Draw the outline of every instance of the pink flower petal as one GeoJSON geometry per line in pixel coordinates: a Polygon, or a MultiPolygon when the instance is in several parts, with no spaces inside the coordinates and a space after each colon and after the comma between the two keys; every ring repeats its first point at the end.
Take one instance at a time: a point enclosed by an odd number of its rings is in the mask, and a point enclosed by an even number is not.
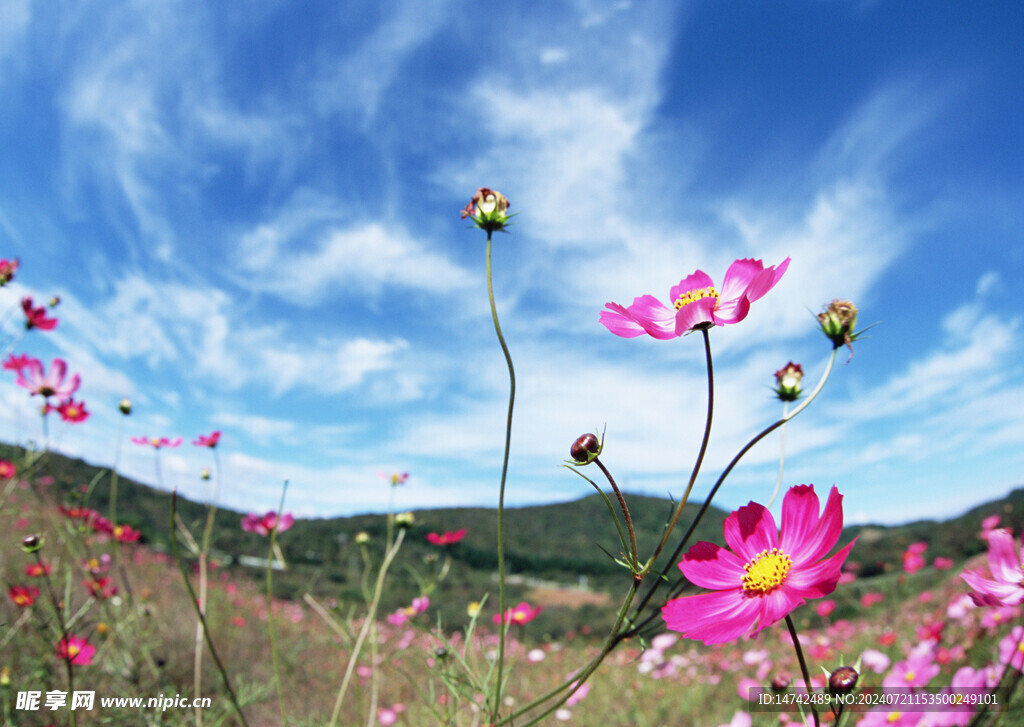
{"type": "Polygon", "coordinates": [[[763,505],[751,502],[728,515],[724,523],[724,536],[727,544],[741,559],[748,561],[763,551],[778,547],[778,534],[773,516],[763,505]]]}
{"type": "Polygon", "coordinates": [[[690,548],[678,566],[686,577],[692,584],[705,588],[717,590],[730,589],[740,586],[744,571],[745,562],[733,553],[715,544],[701,541],[690,548]]]}
{"type": "Polygon", "coordinates": [[[734,640],[746,634],[754,624],[759,610],[758,600],[743,598],[737,590],[714,592],[670,600],[662,609],[662,614],[668,628],[682,633],[686,637],[702,640],[705,644],[722,643],[734,640]]]}
{"type": "Polygon", "coordinates": [[[993,577],[1000,581],[1007,582],[1015,582],[1019,583],[1024,575],[1021,570],[1021,561],[1017,556],[1013,538],[1004,528],[991,532],[989,539],[989,548],[988,561],[993,577]]]}

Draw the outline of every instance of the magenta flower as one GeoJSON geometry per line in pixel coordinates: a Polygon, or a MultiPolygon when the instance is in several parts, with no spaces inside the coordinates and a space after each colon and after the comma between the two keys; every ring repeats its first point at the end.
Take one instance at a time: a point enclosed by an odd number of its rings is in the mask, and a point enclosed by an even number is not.
{"type": "Polygon", "coordinates": [[[247,532],[253,532],[265,536],[269,535],[276,527],[278,532],[282,532],[290,528],[294,522],[294,517],[290,514],[283,514],[279,521],[276,512],[269,511],[262,516],[252,513],[247,515],[242,518],[241,525],[242,529],[247,532]]]}
{"type": "Polygon", "coordinates": [[[177,437],[172,440],[165,437],[153,437],[149,438],[145,437],[134,437],[130,440],[135,444],[143,446],[151,446],[155,449],[168,448],[175,448],[180,446],[183,441],[181,437],[177,437]]]}
{"type": "Polygon", "coordinates": [[[32,395],[38,395],[48,398],[52,396],[60,400],[70,399],[80,385],[80,378],[77,373],[65,382],[67,366],[65,361],[59,358],[54,358],[51,363],[50,371],[44,375],[42,362],[34,358],[28,360],[18,372],[15,383],[29,390],[32,395]]]}
{"type": "Polygon", "coordinates": [[[74,635],[70,635],[66,638],[62,638],[58,644],[56,652],[57,657],[76,665],[90,665],[96,652],[96,647],[89,644],[85,638],[78,637],[74,635]]]}
{"type": "Polygon", "coordinates": [[[646,333],[655,338],[667,340],[699,328],[737,323],[746,318],[751,303],[761,298],[777,284],[788,267],[791,258],[787,258],[777,266],[765,268],[761,260],[744,259],[736,260],[726,272],[721,291],[717,290],[712,279],[700,269],[670,289],[671,309],[652,295],[638,296],[628,308],[616,303],[607,303],[600,315],[600,322],[616,335],[629,338],[646,333]]]}
{"type": "Polygon", "coordinates": [[[22,299],[21,304],[26,317],[26,321],[25,325],[27,330],[34,328],[42,330],[52,330],[58,325],[58,319],[52,318],[47,318],[45,307],[34,308],[32,298],[27,296],[22,299]]]}
{"type": "Polygon", "coordinates": [[[9,260],[5,258],[0,260],[0,286],[4,286],[12,280],[19,266],[19,260],[17,259],[9,260]]]}
{"type": "Polygon", "coordinates": [[[1000,658],[999,659],[1000,664],[1011,666],[1018,671],[1024,671],[1024,627],[1018,626],[1014,627],[1008,635],[1002,639],[999,645],[1000,658]]]}
{"type": "Polygon", "coordinates": [[[882,686],[888,688],[904,687],[909,688],[926,686],[940,672],[941,668],[934,660],[934,650],[930,642],[923,642],[912,650],[907,659],[895,663],[888,675],[885,676],[882,682],[882,686]]]}
{"type": "Polygon", "coordinates": [[[8,460],[0,459],[0,478],[10,479],[16,476],[17,472],[16,466],[8,460]]]}
{"type": "Polygon", "coordinates": [[[1015,606],[1024,602],[1024,548],[1018,556],[1013,536],[1005,528],[990,531],[988,540],[989,544],[988,561],[993,580],[987,579],[978,573],[971,571],[965,571],[960,575],[972,589],[971,597],[978,605],[995,606],[1015,606]]]}
{"type": "Polygon", "coordinates": [[[926,563],[923,554],[927,548],[927,543],[923,542],[917,542],[911,544],[902,555],[903,565],[904,571],[908,574],[912,574],[925,567],[926,563]]]}
{"type": "Polygon", "coordinates": [[[59,413],[63,421],[70,423],[81,423],[87,420],[91,414],[86,408],[84,402],[77,402],[70,398],[55,407],[48,406],[46,411],[54,410],[59,413]]]}
{"type": "Polygon", "coordinates": [[[520,624],[521,625],[529,622],[536,618],[543,611],[543,606],[532,607],[526,602],[521,602],[514,607],[507,610],[504,615],[504,619],[498,614],[493,615],[493,620],[495,624],[504,623],[520,624]]]}
{"type": "Polygon", "coordinates": [[[820,560],[836,543],[843,527],[842,497],[833,485],[823,512],[819,518],[819,500],[811,484],[790,488],[783,501],[781,534],[777,529],[773,516],[764,506],[752,502],[729,515],[724,524],[724,537],[731,550],[703,541],[691,547],[679,565],[685,577],[694,584],[715,592],[672,599],[661,610],[668,628],[708,644],[729,642],[747,634],[752,635],[780,620],[809,599],[827,596],[834,591],[853,542],[825,560],[820,560]]]}
{"type": "Polygon", "coordinates": [[[222,433],[218,430],[212,432],[209,436],[199,435],[198,439],[193,441],[193,445],[198,446],[204,446],[212,449],[218,445],[221,434],[222,433]]]}
{"type": "Polygon", "coordinates": [[[454,544],[462,540],[467,535],[467,530],[463,528],[457,531],[446,531],[441,534],[431,532],[426,535],[426,539],[430,544],[438,546],[445,546],[454,544]]]}
{"type": "Polygon", "coordinates": [[[33,359],[25,354],[21,354],[17,356],[11,353],[2,365],[3,369],[17,372],[19,374],[29,363],[33,359]]]}

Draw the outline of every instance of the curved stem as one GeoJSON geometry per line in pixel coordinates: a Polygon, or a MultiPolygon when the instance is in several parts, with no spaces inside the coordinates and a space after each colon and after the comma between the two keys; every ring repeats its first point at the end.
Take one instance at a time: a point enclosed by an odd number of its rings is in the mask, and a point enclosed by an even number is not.
{"type": "MultiPolygon", "coordinates": [[[[796,654],[807,691],[808,697],[812,694],[813,690],[806,661],[800,643],[799,638],[790,614],[786,614],[785,620],[793,642],[796,654]]],[[[813,715],[815,727],[820,727],[820,721],[819,716],[813,702],[810,698],[808,701],[813,715]]]]}
{"type": "Polygon", "coordinates": [[[501,702],[501,695],[503,678],[505,643],[509,624],[504,617],[507,606],[505,583],[504,539],[504,497],[510,449],[515,393],[515,375],[511,357],[500,327],[493,292],[491,259],[492,233],[488,229],[486,251],[486,272],[489,301],[494,327],[508,367],[510,386],[503,459],[500,483],[497,522],[497,551],[499,578],[499,604],[500,622],[495,690],[491,714],[491,722],[496,721],[501,702]]]}
{"type": "MultiPolygon", "coordinates": [[[[670,564],[676,562],[699,523],[708,510],[715,495],[727,477],[745,454],[770,433],[792,419],[805,409],[821,392],[833,368],[837,349],[833,349],[824,372],[816,387],[801,404],[753,437],[734,457],[723,471],[714,485],[684,536],[668,559],[670,564]]],[[[658,577],[637,607],[638,616],[649,601],[662,579],[658,577]]],[[[655,618],[655,613],[638,622],[634,628],[624,633],[621,638],[627,638],[634,635],[655,618]]],[[[678,580],[669,593],[669,598],[676,595],[683,589],[678,580]]],[[[668,566],[658,575],[665,576],[668,572],[668,566]]]]}
{"type": "Polygon", "coordinates": [[[622,494],[610,473],[598,457],[594,457],[594,461],[604,474],[609,482],[617,498],[624,517],[629,536],[631,555],[631,569],[634,573],[634,577],[641,578],[639,573],[640,569],[638,551],[634,527],[630,513],[622,494]]]}
{"type": "Polygon", "coordinates": [[[177,538],[175,533],[176,517],[176,505],[177,493],[175,488],[171,494],[169,539],[173,558],[177,563],[190,597],[191,603],[201,623],[206,642],[232,705],[243,725],[248,727],[248,723],[242,711],[225,669],[213,644],[205,619],[205,615],[200,607],[195,591],[191,583],[188,571],[180,555],[177,538]]]}
{"type": "MultiPolygon", "coordinates": [[[[785,452],[785,437],[786,429],[784,423],[780,429],[780,449],[779,466],[776,484],[772,494],[768,502],[765,507],[770,509],[778,495],[780,491],[784,472],[785,452]]],[[[789,407],[789,402],[785,402],[782,420],[785,420],[789,407]]]]}

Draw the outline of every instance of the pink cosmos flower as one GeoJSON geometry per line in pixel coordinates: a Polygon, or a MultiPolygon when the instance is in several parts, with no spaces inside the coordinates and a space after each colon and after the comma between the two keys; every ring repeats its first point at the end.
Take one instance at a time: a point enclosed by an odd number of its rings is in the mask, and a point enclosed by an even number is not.
{"type": "Polygon", "coordinates": [[[56,357],[52,360],[49,373],[44,375],[42,362],[35,358],[27,360],[19,371],[15,383],[29,390],[32,395],[40,395],[47,399],[52,396],[60,400],[70,399],[80,385],[80,378],[77,373],[65,382],[67,367],[65,360],[56,357]]]}
{"type": "Polygon", "coordinates": [[[26,321],[25,326],[28,331],[35,327],[41,330],[52,330],[58,325],[58,319],[52,318],[47,318],[45,307],[34,308],[32,298],[27,296],[22,299],[21,304],[26,317],[26,321]]]}
{"type": "Polygon", "coordinates": [[[16,466],[8,460],[0,459],[0,478],[12,478],[16,476],[17,472],[16,466]]]}
{"type": "Polygon", "coordinates": [[[956,564],[951,558],[943,556],[937,556],[933,562],[933,567],[937,570],[949,570],[956,564]]]}
{"type": "Polygon", "coordinates": [[[440,546],[445,546],[454,544],[460,541],[467,535],[467,529],[461,529],[457,531],[446,531],[441,534],[431,532],[426,535],[426,539],[430,544],[440,546]]]}
{"type": "Polygon", "coordinates": [[[221,436],[221,432],[218,430],[212,432],[209,436],[199,435],[198,439],[193,441],[193,445],[198,446],[204,446],[212,449],[216,447],[221,436]]]}
{"type": "Polygon", "coordinates": [[[787,258],[777,266],[765,268],[761,260],[741,259],[731,264],[725,275],[721,291],[716,290],[712,279],[700,269],[669,290],[672,309],[650,295],[638,296],[628,308],[616,303],[607,303],[600,315],[600,322],[616,335],[631,338],[645,333],[659,339],[668,340],[698,328],[737,323],[746,318],[751,303],[761,298],[777,284],[788,267],[791,258],[787,258]]]}
{"type": "Polygon", "coordinates": [[[43,577],[47,575],[51,572],[52,568],[50,564],[42,562],[34,562],[25,566],[24,571],[27,576],[32,577],[43,577]]]}
{"type": "Polygon", "coordinates": [[[25,354],[21,354],[17,356],[10,354],[7,359],[3,362],[2,366],[4,370],[10,370],[19,373],[28,365],[32,358],[25,354]]]}
{"type": "Polygon", "coordinates": [[[503,618],[498,614],[493,615],[493,620],[494,624],[507,623],[523,625],[535,619],[543,610],[543,606],[532,607],[525,601],[506,611],[503,618]]]}
{"type": "Polygon", "coordinates": [[[981,531],[978,536],[983,540],[988,540],[991,533],[998,528],[1001,519],[1000,515],[996,514],[983,518],[981,531]]]}
{"type": "Polygon", "coordinates": [[[283,514],[279,521],[276,512],[269,511],[262,516],[252,513],[242,517],[241,526],[244,531],[256,533],[260,535],[267,536],[276,528],[278,533],[282,532],[290,528],[294,522],[294,518],[290,513],[283,514]]]}
{"type": "Polygon", "coordinates": [[[1000,642],[999,647],[1000,657],[999,662],[1004,665],[1008,665],[1019,671],[1024,672],[1024,627],[1019,626],[1015,626],[1007,636],[1000,642]]]}
{"type": "Polygon", "coordinates": [[[70,661],[70,663],[83,666],[91,664],[96,651],[95,647],[89,644],[85,638],[70,635],[66,638],[62,638],[58,644],[56,651],[57,658],[70,661]]]}
{"type": "Polygon", "coordinates": [[[868,608],[884,600],[883,594],[875,592],[868,592],[863,595],[860,600],[861,606],[864,608],[868,608]]]}
{"type": "Polygon", "coordinates": [[[402,485],[409,479],[409,473],[399,473],[395,472],[389,475],[388,475],[383,472],[378,472],[377,475],[381,478],[389,481],[392,486],[402,485]]]}
{"type": "Polygon", "coordinates": [[[112,534],[119,542],[126,543],[139,541],[141,537],[141,532],[128,525],[123,524],[113,527],[112,534]]]}
{"type": "Polygon", "coordinates": [[[902,555],[903,565],[904,571],[908,574],[912,574],[923,568],[926,564],[923,554],[927,548],[927,543],[922,542],[918,542],[910,545],[902,555]]]}
{"type": "Polygon", "coordinates": [[[888,675],[885,676],[882,682],[882,687],[893,688],[900,687],[909,688],[926,686],[930,680],[939,674],[941,667],[934,660],[934,644],[928,640],[921,643],[913,649],[907,659],[895,663],[888,675]]]}
{"type": "Polygon", "coordinates": [[[974,571],[965,571],[960,575],[972,589],[971,597],[979,605],[993,606],[998,605],[1015,606],[1024,602],[1024,549],[1018,557],[1014,540],[1008,531],[1004,529],[992,530],[988,539],[989,544],[988,561],[993,580],[987,579],[974,571]]]}
{"type": "Polygon", "coordinates": [[[70,398],[55,407],[48,406],[47,411],[53,410],[59,413],[63,421],[70,423],[81,423],[87,420],[91,414],[86,408],[84,402],[77,402],[70,398]]]}
{"type": "Polygon", "coordinates": [[[183,441],[181,437],[177,437],[172,440],[166,437],[153,437],[149,438],[145,437],[132,437],[131,440],[135,444],[143,446],[151,446],[155,449],[168,448],[175,448],[180,446],[183,441]]]}
{"type": "Polygon", "coordinates": [[[411,618],[424,612],[429,608],[430,601],[428,596],[422,595],[412,600],[411,605],[401,609],[391,614],[387,617],[387,621],[391,624],[397,626],[404,624],[411,618]]]}
{"type": "Polygon", "coordinates": [[[662,614],[668,628],[708,644],[732,641],[746,634],[752,635],[780,620],[810,598],[820,598],[833,593],[853,542],[825,560],[819,560],[836,544],[842,529],[842,497],[833,485],[823,512],[819,517],[819,500],[812,485],[799,485],[790,489],[783,500],[781,533],[777,530],[774,518],[765,506],[752,502],[729,515],[724,524],[724,537],[731,550],[703,541],[691,547],[679,565],[685,577],[694,584],[715,592],[672,599],[663,607],[662,614]]]}
{"type": "Polygon", "coordinates": [[[14,277],[14,275],[19,266],[20,262],[18,259],[9,260],[5,258],[0,260],[0,286],[3,286],[10,282],[14,277]]]}

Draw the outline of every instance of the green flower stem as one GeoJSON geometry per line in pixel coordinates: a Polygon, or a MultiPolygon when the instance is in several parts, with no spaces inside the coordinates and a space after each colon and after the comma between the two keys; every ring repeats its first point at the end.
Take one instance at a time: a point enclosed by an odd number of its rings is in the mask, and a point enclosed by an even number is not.
{"type": "Polygon", "coordinates": [[[608,480],[618,500],[623,513],[630,540],[631,560],[630,565],[636,579],[643,579],[640,570],[638,551],[634,528],[629,510],[622,494],[610,473],[599,459],[596,456],[593,461],[601,470],[608,480]]]}
{"type": "Polygon", "coordinates": [[[329,727],[335,727],[344,699],[354,674],[359,655],[372,627],[383,591],[384,584],[387,573],[402,543],[407,532],[405,528],[401,528],[393,544],[386,552],[377,577],[372,597],[362,626],[351,652],[346,669],[335,703],[329,727]]]}
{"type": "MultiPolygon", "coordinates": [[[[776,484],[771,497],[765,507],[770,509],[777,497],[781,489],[781,485],[784,471],[785,455],[785,446],[786,442],[785,438],[786,430],[785,423],[780,428],[780,447],[779,466],[776,484]]],[[[785,420],[787,416],[789,408],[789,401],[784,404],[783,418],[781,419],[785,420]]]]}
{"type": "MultiPolygon", "coordinates": [[[[219,458],[214,448],[214,470],[212,475],[214,483],[214,497],[207,510],[207,517],[199,549],[199,590],[200,606],[205,613],[207,606],[208,584],[208,556],[213,525],[217,508],[217,476],[219,472],[219,458]]],[[[202,622],[197,622],[194,649],[194,693],[196,697],[201,696],[204,628],[202,622]]],[[[203,727],[202,710],[198,705],[195,709],[196,727],[203,727]]]]}
{"type": "MultiPolygon", "coordinates": [[[[701,332],[704,340],[708,378],[708,399],[705,428],[700,448],[686,488],[660,541],[649,561],[645,570],[641,575],[645,575],[653,566],[666,544],[687,502],[700,470],[709,442],[713,418],[714,402],[714,380],[713,365],[708,328],[703,328],[701,332]]],[[[648,597],[658,587],[656,581],[648,593],[648,597]]],[[[641,605],[647,601],[646,596],[641,605]]]]}
{"type": "MultiPolygon", "coordinates": [[[[273,604],[272,575],[275,552],[280,552],[277,548],[276,539],[288,484],[287,479],[284,483],[274,526],[271,531],[266,570],[267,625],[271,648],[274,677],[277,693],[282,726],[287,724],[284,705],[283,687],[280,675],[279,657],[273,619],[273,604]]],[[[204,533],[204,549],[206,544],[206,533],[204,533]]]]}
{"type": "MultiPolygon", "coordinates": [[[[713,486],[701,508],[682,539],[668,559],[669,564],[675,563],[701,520],[708,510],[713,499],[729,474],[744,455],[763,438],[792,419],[805,409],[821,392],[833,368],[837,349],[834,348],[828,361],[825,371],[814,389],[801,404],[753,437],[734,457],[713,486]]],[[[631,629],[623,634],[623,639],[633,636],[656,617],[656,612],[641,620],[631,629]]],[[[642,611],[661,582],[661,577],[655,579],[651,588],[645,595],[637,607],[637,617],[642,611]]],[[[670,591],[669,598],[677,596],[686,585],[680,579],[670,591]]],[[[658,576],[667,576],[669,569],[668,565],[658,576]]]]}
{"type": "Polygon", "coordinates": [[[563,692],[567,692],[555,702],[547,707],[544,712],[532,718],[524,727],[538,724],[561,706],[597,669],[618,643],[618,635],[626,619],[626,615],[637,592],[640,582],[634,580],[620,608],[615,622],[600,652],[576,674],[562,684],[530,702],[512,714],[494,723],[495,727],[509,723],[537,707],[553,699],[563,692]]]}
{"type": "Polygon", "coordinates": [[[173,489],[171,495],[169,538],[172,554],[178,566],[189,594],[192,605],[202,626],[205,639],[230,701],[242,724],[248,727],[248,723],[242,711],[236,695],[231,685],[226,671],[213,644],[206,622],[205,617],[190,579],[188,571],[180,554],[175,529],[177,515],[176,510],[177,491],[173,489]]]}
{"type": "Polygon", "coordinates": [[[492,232],[488,228],[486,251],[486,272],[489,301],[494,327],[507,364],[510,382],[510,388],[502,469],[500,483],[497,522],[497,552],[499,579],[499,611],[500,616],[498,650],[495,689],[490,721],[495,723],[500,708],[504,666],[505,642],[509,625],[504,617],[507,606],[504,548],[504,499],[510,449],[515,393],[515,375],[512,360],[499,323],[493,290],[491,254],[492,242],[492,232]]]}
{"type": "MultiPolygon", "coordinates": [[[[786,623],[793,642],[797,658],[801,669],[801,673],[804,680],[808,695],[809,697],[813,690],[806,661],[801,647],[798,635],[792,620],[791,615],[787,614],[785,618],[786,623]]],[[[812,700],[808,700],[811,709],[814,721],[815,727],[820,727],[820,718],[812,700]]]]}
{"type": "Polygon", "coordinates": [[[569,467],[570,470],[588,482],[603,499],[613,520],[624,552],[629,548],[625,532],[616,513],[614,506],[605,492],[592,480],[585,475],[577,468],[569,467]]]}

